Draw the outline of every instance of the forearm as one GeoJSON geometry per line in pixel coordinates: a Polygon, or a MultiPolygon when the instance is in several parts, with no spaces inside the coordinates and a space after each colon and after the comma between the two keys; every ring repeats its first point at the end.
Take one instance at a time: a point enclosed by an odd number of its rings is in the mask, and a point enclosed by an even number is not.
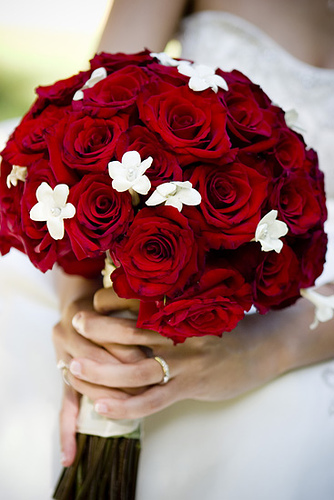
{"type": "Polygon", "coordinates": [[[186,2],[185,0],[135,0],[114,0],[110,14],[107,21],[98,47],[98,51],[118,52],[119,51],[127,53],[136,52],[148,48],[154,51],[159,51],[163,50],[166,44],[173,34],[182,15],[186,2]]]}
{"type": "MultiPolygon", "coordinates": [[[[315,308],[311,302],[302,297],[295,305],[279,311],[271,311],[266,317],[258,316],[256,323],[254,327],[259,329],[266,351],[267,363],[270,364],[274,359],[277,364],[276,369],[278,375],[300,368],[334,358],[334,319],[320,324],[313,330],[309,328],[314,319],[315,308]]],[[[334,291],[334,285],[327,285],[320,288],[318,291],[324,295],[331,295],[334,291]]]]}

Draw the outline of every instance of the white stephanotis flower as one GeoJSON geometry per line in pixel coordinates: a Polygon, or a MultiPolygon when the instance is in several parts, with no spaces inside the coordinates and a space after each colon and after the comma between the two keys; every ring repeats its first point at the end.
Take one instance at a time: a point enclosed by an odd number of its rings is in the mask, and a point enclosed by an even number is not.
{"type": "Polygon", "coordinates": [[[307,131],[299,125],[299,116],[298,112],[294,109],[290,109],[285,112],[285,120],[288,127],[293,130],[300,133],[304,133],[307,131]]]}
{"type": "Polygon", "coordinates": [[[65,184],[59,184],[53,189],[44,181],[38,188],[36,192],[38,203],[31,208],[30,213],[30,218],[35,221],[45,221],[51,237],[56,240],[61,240],[64,236],[64,219],[72,218],[75,214],[76,210],[73,204],[66,202],[69,194],[69,187],[65,184]]]}
{"type": "Polygon", "coordinates": [[[101,273],[103,277],[103,287],[106,288],[110,288],[114,285],[113,284],[111,280],[111,275],[116,268],[116,267],[111,257],[109,252],[107,252],[105,260],[105,266],[101,273]]]}
{"type": "Polygon", "coordinates": [[[288,227],[286,223],[276,219],[278,214],[277,210],[272,210],[262,218],[258,224],[255,233],[255,237],[252,241],[261,242],[261,250],[267,252],[273,250],[279,254],[283,246],[283,242],[278,238],[280,238],[286,235],[288,231],[288,227]]]}
{"type": "Polygon", "coordinates": [[[19,180],[20,181],[25,182],[25,180],[27,176],[27,167],[22,167],[14,165],[13,165],[10,173],[7,177],[6,182],[7,180],[7,186],[10,190],[11,186],[17,186],[19,180]]]}
{"type": "Polygon", "coordinates": [[[319,322],[324,322],[328,321],[334,317],[334,295],[329,296],[325,296],[314,291],[315,290],[310,288],[308,289],[301,289],[300,292],[303,297],[307,299],[314,304],[315,308],[315,315],[313,323],[310,325],[310,329],[314,329],[318,326],[319,322]]]}
{"type": "Polygon", "coordinates": [[[181,62],[175,59],[170,56],[165,52],[156,53],[152,52],[151,54],[150,52],[150,56],[155,58],[159,60],[159,63],[165,66],[170,66],[175,67],[179,65],[180,63],[181,62]]]}
{"type": "Polygon", "coordinates": [[[83,87],[74,94],[73,99],[75,101],[82,100],[84,96],[83,90],[88,88],[92,88],[95,84],[101,81],[107,77],[107,72],[105,68],[101,67],[93,71],[90,77],[83,86],[83,87]]]}
{"type": "Polygon", "coordinates": [[[153,206],[165,203],[165,205],[173,206],[181,212],[184,204],[193,206],[201,204],[201,195],[197,190],[193,188],[191,182],[187,181],[184,182],[176,181],[170,182],[159,185],[146,202],[146,205],[153,206]]]}
{"type": "Polygon", "coordinates": [[[215,73],[215,69],[205,65],[199,64],[192,64],[186,61],[182,61],[178,66],[178,71],[182,74],[191,77],[188,84],[191,89],[195,91],[202,91],[211,88],[217,94],[219,86],[224,90],[228,90],[228,86],[224,78],[216,74],[215,73]]]}
{"type": "Polygon", "coordinates": [[[151,185],[149,178],[144,173],[152,165],[153,158],[149,157],[141,162],[140,154],[136,151],[129,151],[124,154],[122,158],[122,162],[117,161],[113,161],[108,164],[108,169],[110,177],[113,179],[112,186],[117,192],[123,192],[131,189],[137,193],[143,195],[147,194],[150,189],[151,185]]]}

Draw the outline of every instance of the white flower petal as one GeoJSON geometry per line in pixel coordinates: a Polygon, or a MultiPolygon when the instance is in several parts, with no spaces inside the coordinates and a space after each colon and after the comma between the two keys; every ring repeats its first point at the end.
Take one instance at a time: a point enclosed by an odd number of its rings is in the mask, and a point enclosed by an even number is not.
{"type": "Polygon", "coordinates": [[[228,91],[228,87],[227,83],[225,79],[219,75],[215,75],[217,74],[213,75],[212,80],[216,85],[224,90],[228,91]]]}
{"type": "Polygon", "coordinates": [[[73,97],[73,100],[76,101],[82,100],[84,96],[84,94],[82,90],[77,90],[79,91],[76,91],[73,97]]]}
{"type": "Polygon", "coordinates": [[[197,92],[198,91],[203,91],[209,88],[210,86],[206,80],[200,77],[195,75],[196,76],[192,76],[189,81],[189,88],[197,92]]]}
{"type": "Polygon", "coordinates": [[[282,237],[286,235],[288,231],[288,227],[286,223],[282,221],[277,220],[271,225],[270,230],[270,234],[272,238],[278,238],[282,237]]]}
{"type": "Polygon", "coordinates": [[[158,191],[157,188],[148,199],[146,202],[146,205],[151,206],[155,206],[165,202],[166,201],[166,197],[162,196],[158,191]]]}
{"type": "Polygon", "coordinates": [[[30,211],[30,218],[35,221],[46,221],[48,217],[49,213],[46,206],[42,203],[38,202],[40,203],[35,204],[30,211]]]}
{"type": "Polygon", "coordinates": [[[195,73],[193,67],[193,66],[190,62],[184,61],[182,61],[178,66],[178,71],[179,73],[184,75],[185,76],[192,77],[195,73]]]}
{"type": "Polygon", "coordinates": [[[178,192],[178,196],[182,203],[188,205],[192,206],[199,205],[201,202],[201,195],[196,189],[190,188],[192,189],[181,189],[179,193],[178,192]]]}
{"type": "Polygon", "coordinates": [[[113,179],[121,174],[124,169],[124,168],[121,162],[117,161],[111,161],[110,163],[109,161],[108,168],[109,176],[113,179]]]}
{"type": "Polygon", "coordinates": [[[60,217],[53,217],[51,218],[50,218],[46,221],[48,230],[50,234],[50,235],[53,239],[58,240],[62,239],[64,236],[64,223],[62,218],[60,217]]]}
{"type": "Polygon", "coordinates": [[[141,164],[138,168],[138,173],[139,175],[143,175],[146,171],[151,165],[153,161],[153,158],[151,157],[149,157],[147,158],[141,162],[141,164]]]}
{"type": "Polygon", "coordinates": [[[138,193],[143,195],[147,194],[151,187],[151,183],[149,179],[146,175],[143,175],[137,179],[132,185],[132,189],[138,193]]]}
{"type": "Polygon", "coordinates": [[[65,184],[59,184],[57,185],[56,185],[53,191],[53,196],[54,202],[57,207],[64,207],[66,203],[69,193],[69,187],[65,184]]]}
{"type": "Polygon", "coordinates": [[[301,289],[300,292],[303,297],[307,299],[314,304],[315,308],[315,315],[314,320],[310,326],[310,329],[314,329],[318,326],[319,322],[325,322],[331,320],[334,316],[334,295],[329,296],[325,296],[317,292],[312,289],[301,289]]]}
{"type": "Polygon", "coordinates": [[[125,153],[124,154],[122,158],[122,164],[128,168],[137,168],[141,163],[141,159],[140,154],[136,151],[129,151],[125,153]]]}
{"type": "Polygon", "coordinates": [[[157,186],[157,190],[161,196],[165,197],[166,198],[169,196],[174,194],[177,190],[177,186],[172,182],[168,183],[164,183],[157,186]]]}
{"type": "Polygon", "coordinates": [[[114,189],[119,192],[123,192],[131,188],[132,186],[132,182],[128,181],[125,177],[118,176],[113,179],[112,184],[113,189],[114,189]]]}
{"type": "Polygon", "coordinates": [[[166,206],[172,206],[176,208],[181,212],[182,211],[183,205],[181,201],[176,197],[173,196],[173,197],[168,198],[165,203],[166,206]]]}
{"type": "Polygon", "coordinates": [[[151,54],[150,52],[150,56],[158,59],[160,63],[161,64],[165,66],[170,66],[174,67],[178,66],[180,62],[174,59],[164,52],[156,53],[152,52],[151,54]]]}
{"type": "Polygon", "coordinates": [[[61,217],[65,219],[72,218],[73,218],[76,212],[76,209],[73,204],[69,203],[67,203],[61,212],[61,217]]]}
{"type": "Polygon", "coordinates": [[[104,79],[107,77],[107,72],[105,68],[104,67],[100,67],[93,71],[90,78],[86,83],[85,86],[92,88],[95,84],[104,79]]]}
{"type": "Polygon", "coordinates": [[[42,182],[36,191],[36,197],[39,202],[43,202],[48,199],[49,199],[50,196],[53,197],[53,191],[51,187],[45,182],[42,182]]]}

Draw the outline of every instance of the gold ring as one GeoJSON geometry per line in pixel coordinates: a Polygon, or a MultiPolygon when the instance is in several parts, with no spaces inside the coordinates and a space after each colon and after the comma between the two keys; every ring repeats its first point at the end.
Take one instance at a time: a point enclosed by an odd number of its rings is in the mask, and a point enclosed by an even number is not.
{"type": "Polygon", "coordinates": [[[169,381],[170,377],[170,372],[169,367],[167,363],[164,359],[159,356],[154,356],[154,358],[160,365],[162,369],[163,373],[163,379],[160,383],[160,385],[164,385],[165,384],[169,381]]]}

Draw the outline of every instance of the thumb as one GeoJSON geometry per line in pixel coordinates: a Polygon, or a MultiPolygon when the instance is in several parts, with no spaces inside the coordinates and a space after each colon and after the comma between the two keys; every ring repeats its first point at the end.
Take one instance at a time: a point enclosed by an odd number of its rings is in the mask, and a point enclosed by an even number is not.
{"type": "Polygon", "coordinates": [[[79,409],[79,394],[70,387],[65,385],[64,392],[60,414],[60,440],[62,453],[61,462],[64,467],[69,467],[74,461],[76,453],[76,425],[79,409]]]}
{"type": "Polygon", "coordinates": [[[138,313],[139,309],[139,300],[133,299],[126,299],[118,297],[118,296],[112,287],[108,288],[100,289],[94,294],[94,309],[99,313],[104,314],[109,313],[113,311],[128,310],[138,313]]]}

